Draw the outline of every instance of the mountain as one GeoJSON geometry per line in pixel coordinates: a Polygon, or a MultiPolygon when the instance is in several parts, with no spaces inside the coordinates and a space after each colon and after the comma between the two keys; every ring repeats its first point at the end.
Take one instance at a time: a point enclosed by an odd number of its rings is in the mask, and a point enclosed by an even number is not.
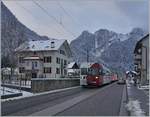
{"type": "MultiPolygon", "coordinates": [[[[96,31],[95,33],[91,33],[87,31],[83,31],[80,36],[71,42],[70,46],[73,53],[73,59],[78,63],[80,63],[88,60],[92,62],[92,61],[102,63],[114,69],[124,70],[128,70],[133,68],[133,52],[136,42],[143,36],[145,32],[142,29],[138,28],[134,28],[131,32],[126,34],[116,33],[116,32],[105,29],[101,29],[96,31]],[[88,55],[89,57],[86,56],[88,55]]],[[[49,39],[49,38],[45,36],[41,36],[37,34],[18,21],[17,19],[3,3],[1,1],[1,57],[2,67],[16,65],[16,58],[14,50],[16,48],[22,43],[29,40],[42,40],[49,39]]]]}
{"type": "Polygon", "coordinates": [[[122,34],[107,30],[108,29],[101,29],[97,31],[93,34],[87,31],[83,31],[79,37],[71,42],[70,45],[73,53],[73,57],[75,61],[79,63],[84,62],[87,60],[87,54],[89,57],[89,61],[94,62],[92,61],[98,62],[110,67],[110,68],[115,69],[122,71],[133,69],[133,53],[136,42],[146,33],[140,28],[134,28],[131,32],[126,34],[122,34]]]}
{"type": "Polygon", "coordinates": [[[1,53],[2,63],[2,67],[5,66],[9,66],[9,64],[13,63],[17,60],[16,59],[14,55],[14,49],[19,46],[19,45],[25,41],[32,40],[44,40],[49,38],[45,36],[40,36],[33,31],[28,28],[17,20],[17,19],[3,3],[2,1],[1,3],[1,53]],[[16,60],[13,60],[14,59],[16,60]]]}

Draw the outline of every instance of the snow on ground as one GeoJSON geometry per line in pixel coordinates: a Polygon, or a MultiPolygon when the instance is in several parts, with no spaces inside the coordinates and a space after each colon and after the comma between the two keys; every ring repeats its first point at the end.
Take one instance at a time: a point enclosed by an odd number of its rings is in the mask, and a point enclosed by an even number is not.
{"type": "Polygon", "coordinates": [[[0,91],[1,95],[5,95],[9,93],[7,92],[11,92],[8,94],[21,93],[24,95],[17,97],[16,97],[5,99],[1,99],[1,101],[5,101],[10,100],[17,99],[30,96],[34,94],[29,92],[16,89],[8,88],[6,87],[1,87],[1,93],[0,91]],[[4,88],[4,92],[3,93],[3,88],[4,88]]]}
{"type": "Polygon", "coordinates": [[[127,110],[130,111],[131,116],[144,116],[145,112],[141,109],[140,102],[137,100],[130,100],[126,105],[127,110]]]}
{"type": "Polygon", "coordinates": [[[149,89],[149,85],[144,85],[146,86],[142,86],[138,87],[138,89],[142,89],[146,90],[147,89],[148,90],[149,89]]]}
{"type": "Polygon", "coordinates": [[[72,87],[60,89],[53,90],[44,92],[36,93],[36,94],[24,91],[20,91],[23,93],[23,96],[16,97],[7,99],[1,99],[1,101],[6,101],[18,99],[26,97],[31,97],[41,95],[52,93],[54,93],[67,90],[81,87],[79,86],[76,86],[72,87]]]}
{"type": "Polygon", "coordinates": [[[1,86],[1,89],[0,94],[2,95],[13,94],[14,92],[13,91],[6,88],[2,88],[1,86]]]}
{"type": "Polygon", "coordinates": [[[1,92],[0,93],[1,95],[5,95],[10,94],[19,93],[19,91],[15,89],[5,87],[1,87],[1,92]]]}

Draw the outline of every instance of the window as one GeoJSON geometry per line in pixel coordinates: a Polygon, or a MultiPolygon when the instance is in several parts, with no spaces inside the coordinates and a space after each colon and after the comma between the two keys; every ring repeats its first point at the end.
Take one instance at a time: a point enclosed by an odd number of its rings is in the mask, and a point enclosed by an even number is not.
{"type": "Polygon", "coordinates": [[[47,57],[44,57],[44,63],[51,63],[51,56],[47,57]]]}
{"type": "Polygon", "coordinates": [[[67,71],[68,70],[64,69],[64,74],[67,75],[67,71]]]}
{"type": "Polygon", "coordinates": [[[88,74],[91,75],[98,75],[99,73],[99,69],[95,68],[89,68],[88,70],[88,74]]]}
{"type": "Polygon", "coordinates": [[[44,73],[51,73],[51,67],[44,67],[44,73]]]}
{"type": "Polygon", "coordinates": [[[35,67],[37,67],[37,61],[34,62],[35,67]]]}
{"type": "Polygon", "coordinates": [[[32,64],[32,69],[35,69],[36,68],[38,63],[36,62],[38,61],[33,61],[32,64]]]}
{"type": "Polygon", "coordinates": [[[24,73],[25,68],[23,67],[19,67],[19,73],[24,73]]]}
{"type": "Polygon", "coordinates": [[[60,58],[57,57],[56,59],[56,63],[60,64],[60,58]]]}
{"type": "Polygon", "coordinates": [[[33,61],[32,64],[33,67],[37,67],[37,61],[33,61]]]}
{"type": "Polygon", "coordinates": [[[24,57],[19,57],[19,63],[24,63],[24,57]]]}
{"type": "Polygon", "coordinates": [[[56,68],[56,74],[60,74],[60,69],[58,68],[56,68]]]}
{"type": "Polygon", "coordinates": [[[64,65],[67,65],[67,61],[65,59],[64,61],[64,65]]]}
{"type": "Polygon", "coordinates": [[[61,65],[63,65],[63,59],[61,59],[61,65]]]}
{"type": "Polygon", "coordinates": [[[65,51],[64,50],[60,50],[60,54],[65,55],[66,55],[65,51]]]}

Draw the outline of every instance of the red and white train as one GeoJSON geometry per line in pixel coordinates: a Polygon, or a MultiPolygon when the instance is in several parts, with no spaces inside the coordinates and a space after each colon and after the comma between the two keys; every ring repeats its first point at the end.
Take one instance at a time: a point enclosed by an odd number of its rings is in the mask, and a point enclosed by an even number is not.
{"type": "Polygon", "coordinates": [[[117,75],[113,73],[106,67],[105,66],[98,63],[82,63],[80,67],[80,85],[83,86],[99,86],[110,83],[117,80],[117,75]]]}

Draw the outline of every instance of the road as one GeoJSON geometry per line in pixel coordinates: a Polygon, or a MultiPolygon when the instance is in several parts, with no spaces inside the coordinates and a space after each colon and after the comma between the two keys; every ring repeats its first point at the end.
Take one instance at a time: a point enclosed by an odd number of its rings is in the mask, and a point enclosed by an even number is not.
{"type": "MultiPolygon", "coordinates": [[[[60,116],[58,115],[65,116],[89,116],[87,115],[95,116],[93,115],[102,116],[118,116],[119,114],[121,103],[122,94],[123,90],[123,85],[119,85],[115,83],[114,83],[98,88],[79,88],[81,87],[72,90],[68,92],[56,94],[49,94],[49,95],[43,104],[39,98],[38,104],[30,107],[28,108],[24,108],[24,109],[13,112],[10,113],[9,111],[13,106],[10,107],[10,109],[7,105],[7,110],[4,115],[9,115],[13,116],[17,115],[17,116],[21,115],[28,116],[26,115],[37,116],[55,115],[60,116]],[[52,98],[50,99],[49,97],[50,97],[52,98]]],[[[2,103],[2,113],[3,111],[5,106],[2,103]]],[[[21,103],[20,105],[17,106],[21,106],[21,103]]]]}
{"type": "Polygon", "coordinates": [[[123,87],[123,85],[120,85],[114,84],[110,87],[108,87],[103,90],[98,90],[97,93],[89,98],[74,106],[55,115],[60,116],[118,116],[119,114],[122,95],[123,87]]]}

